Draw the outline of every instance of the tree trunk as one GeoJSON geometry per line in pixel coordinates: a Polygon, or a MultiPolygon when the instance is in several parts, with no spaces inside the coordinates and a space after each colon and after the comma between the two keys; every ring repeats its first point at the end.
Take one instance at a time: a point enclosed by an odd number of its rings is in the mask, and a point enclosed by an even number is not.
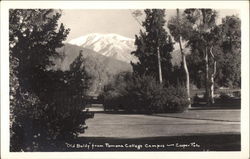
{"type": "MultiPolygon", "coordinates": [[[[214,72],[211,76],[211,80],[210,78],[211,82],[210,93],[211,94],[210,99],[210,104],[214,104],[214,72]]],[[[216,62],[214,62],[215,67],[214,65],[215,68],[216,66],[216,62]]]]}
{"type": "Polygon", "coordinates": [[[208,59],[207,46],[205,49],[205,97],[208,105],[209,103],[210,105],[210,95],[211,97],[210,92],[210,88],[209,88],[210,86],[209,81],[210,83],[209,74],[209,66],[208,59]]]}
{"type": "Polygon", "coordinates": [[[184,52],[183,52],[181,40],[179,38],[179,44],[182,57],[182,60],[185,73],[186,77],[186,85],[187,95],[189,103],[188,108],[191,108],[190,92],[189,75],[189,72],[187,66],[186,59],[186,55],[184,55],[184,52]]]}
{"type": "Polygon", "coordinates": [[[189,73],[186,62],[186,55],[184,55],[183,58],[183,64],[186,76],[186,83],[187,95],[189,103],[188,109],[189,108],[191,108],[191,104],[190,93],[190,86],[189,77],[189,73]]]}
{"type": "Polygon", "coordinates": [[[159,76],[159,82],[162,83],[162,75],[161,64],[161,60],[160,56],[159,45],[157,48],[158,64],[159,76]]]}
{"type": "Polygon", "coordinates": [[[216,63],[217,65],[213,52],[212,53],[212,48],[211,46],[210,53],[213,58],[213,72],[211,76],[210,83],[211,81],[210,93],[211,91],[210,102],[212,104],[214,104],[214,80],[216,72],[216,63]]]}

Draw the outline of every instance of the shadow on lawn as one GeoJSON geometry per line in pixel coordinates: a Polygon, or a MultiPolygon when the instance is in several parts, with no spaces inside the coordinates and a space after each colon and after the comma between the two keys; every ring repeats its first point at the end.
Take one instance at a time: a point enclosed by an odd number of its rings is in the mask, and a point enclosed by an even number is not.
{"type": "Polygon", "coordinates": [[[205,134],[203,135],[177,136],[171,137],[157,137],[137,138],[133,139],[129,138],[117,138],[95,137],[80,137],[74,140],[63,142],[58,146],[54,149],[41,150],[46,152],[56,151],[60,152],[65,151],[121,151],[241,151],[241,138],[240,134],[205,134]]]}
{"type": "Polygon", "coordinates": [[[215,109],[241,109],[241,99],[239,98],[230,98],[225,100],[219,99],[215,99],[215,103],[211,105],[206,105],[206,103],[204,99],[199,103],[200,102],[193,102],[192,107],[194,109],[200,109],[204,110],[215,109]]]}
{"type": "MultiPolygon", "coordinates": [[[[236,109],[241,109],[241,99],[230,99],[224,100],[216,99],[215,103],[211,105],[207,105],[205,101],[204,101],[200,103],[193,103],[190,109],[191,110],[224,110],[231,109],[229,110],[236,109]]],[[[99,110],[91,111],[90,109],[90,112],[98,113],[115,114],[135,115],[136,114],[152,115],[155,114],[150,112],[130,111],[120,110],[122,109],[118,110],[99,110]]],[[[181,112],[166,112],[169,113],[183,113],[181,112]]],[[[103,108],[102,103],[101,105],[100,103],[99,108],[103,108]]]]}

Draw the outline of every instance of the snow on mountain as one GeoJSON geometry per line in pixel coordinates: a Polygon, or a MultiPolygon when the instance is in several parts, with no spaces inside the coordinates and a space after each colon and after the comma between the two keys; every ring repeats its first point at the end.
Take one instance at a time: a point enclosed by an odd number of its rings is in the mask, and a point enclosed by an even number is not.
{"type": "Polygon", "coordinates": [[[90,49],[100,54],[105,56],[114,58],[125,62],[130,63],[130,61],[134,62],[138,61],[136,57],[132,55],[131,56],[131,52],[135,50],[136,48],[134,44],[134,39],[127,38],[117,34],[105,34],[93,33],[83,36],[79,37],[68,42],[70,43],[70,44],[79,46],[85,48],[90,49]]]}

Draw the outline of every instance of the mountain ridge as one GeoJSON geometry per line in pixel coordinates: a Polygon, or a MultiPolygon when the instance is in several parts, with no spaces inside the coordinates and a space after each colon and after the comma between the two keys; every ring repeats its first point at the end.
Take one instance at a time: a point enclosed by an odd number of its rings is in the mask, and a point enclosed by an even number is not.
{"type": "MultiPolygon", "coordinates": [[[[107,57],[111,57],[117,60],[119,60],[128,63],[132,62],[134,63],[138,62],[138,58],[131,54],[131,52],[136,50],[136,46],[134,44],[135,40],[118,34],[112,33],[105,34],[99,33],[90,33],[71,40],[67,43],[81,47],[85,49],[88,49],[107,57]]],[[[177,45],[176,46],[172,53],[171,51],[172,59],[172,64],[175,65],[180,65],[181,59],[181,55],[177,45]]]]}
{"type": "MultiPolygon", "coordinates": [[[[70,65],[76,58],[79,54],[80,51],[82,50],[84,58],[93,58],[97,59],[97,62],[101,62],[101,63],[105,62],[106,67],[113,67],[110,65],[115,64],[113,65],[117,67],[117,64],[122,65],[124,65],[124,69],[121,69],[121,71],[127,71],[125,70],[132,71],[132,66],[126,62],[120,61],[112,57],[108,57],[100,54],[92,50],[67,43],[65,43],[64,46],[56,50],[60,53],[59,54],[63,56],[62,58],[58,58],[56,62],[56,67],[62,70],[68,70],[70,65]],[[108,63],[104,61],[109,61],[109,63],[108,63]]],[[[116,73],[113,68],[114,73],[116,73]]],[[[119,70],[118,72],[120,72],[119,70]]]]}
{"type": "Polygon", "coordinates": [[[134,39],[128,38],[117,34],[111,33],[112,34],[107,34],[91,33],[71,40],[67,43],[74,45],[75,45],[92,50],[100,54],[108,57],[112,57],[118,60],[123,61],[128,63],[133,62],[135,62],[134,63],[138,61],[137,57],[131,55],[131,52],[135,50],[136,48],[134,44],[134,39]]]}

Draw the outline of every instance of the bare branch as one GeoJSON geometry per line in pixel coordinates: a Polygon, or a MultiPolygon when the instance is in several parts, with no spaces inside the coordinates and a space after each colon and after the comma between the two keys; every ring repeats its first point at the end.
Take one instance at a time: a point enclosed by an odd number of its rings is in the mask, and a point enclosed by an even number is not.
{"type": "Polygon", "coordinates": [[[215,60],[215,57],[212,51],[213,47],[213,45],[210,49],[210,53],[214,60],[215,60]]]}

